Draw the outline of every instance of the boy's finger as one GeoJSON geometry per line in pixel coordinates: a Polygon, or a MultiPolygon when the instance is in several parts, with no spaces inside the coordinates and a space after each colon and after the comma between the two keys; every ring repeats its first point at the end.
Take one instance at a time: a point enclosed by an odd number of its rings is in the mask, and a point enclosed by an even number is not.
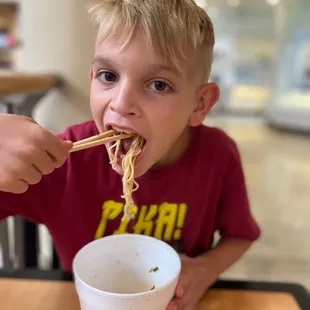
{"type": "Polygon", "coordinates": [[[53,160],[49,154],[45,152],[39,153],[35,161],[35,167],[40,171],[42,175],[46,175],[51,173],[54,171],[55,167],[54,161],[53,160]]]}
{"type": "Polygon", "coordinates": [[[179,284],[177,285],[175,293],[176,297],[181,298],[184,294],[184,288],[182,284],[181,283],[177,283],[179,284]]]}
{"type": "Polygon", "coordinates": [[[175,298],[169,305],[167,309],[168,310],[185,310],[188,303],[181,298],[175,298]]]}
{"type": "Polygon", "coordinates": [[[32,185],[36,184],[40,182],[42,178],[42,174],[41,173],[36,167],[32,166],[28,168],[23,177],[23,180],[28,183],[26,184],[32,185]]]}
{"type": "Polygon", "coordinates": [[[73,146],[73,142],[69,140],[65,140],[64,142],[63,140],[64,144],[68,150],[71,150],[73,146]]]}
{"type": "Polygon", "coordinates": [[[14,194],[22,194],[26,192],[28,190],[29,186],[29,185],[26,181],[22,180],[18,180],[14,185],[14,187],[10,189],[10,192],[14,194]]]}
{"type": "Polygon", "coordinates": [[[168,305],[167,310],[179,310],[178,305],[175,299],[168,305]]]}
{"type": "Polygon", "coordinates": [[[46,149],[48,153],[51,157],[55,164],[57,168],[63,165],[69,154],[68,152],[72,147],[72,142],[65,141],[61,141],[57,138],[51,138],[50,141],[49,145],[47,145],[46,149]]]}

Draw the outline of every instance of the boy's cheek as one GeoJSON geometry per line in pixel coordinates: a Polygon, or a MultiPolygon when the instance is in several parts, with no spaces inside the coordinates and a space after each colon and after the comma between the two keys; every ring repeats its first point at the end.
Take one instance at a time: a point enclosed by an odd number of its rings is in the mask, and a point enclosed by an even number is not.
{"type": "Polygon", "coordinates": [[[91,97],[90,103],[90,107],[93,119],[95,122],[97,126],[101,130],[103,130],[103,117],[104,111],[103,107],[101,107],[98,103],[97,101],[92,98],[91,97]]]}

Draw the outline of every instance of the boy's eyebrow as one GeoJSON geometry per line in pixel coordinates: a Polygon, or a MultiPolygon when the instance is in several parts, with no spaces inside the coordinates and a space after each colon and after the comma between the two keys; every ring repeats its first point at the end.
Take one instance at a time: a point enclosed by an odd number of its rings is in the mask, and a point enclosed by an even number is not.
{"type": "MultiPolygon", "coordinates": [[[[152,71],[165,71],[170,72],[179,77],[182,77],[182,73],[173,66],[172,66],[165,64],[157,64],[156,63],[149,65],[149,67],[152,71]]],[[[105,57],[99,56],[95,56],[92,62],[93,65],[102,66],[111,66],[115,65],[113,61],[112,60],[105,57]]]]}
{"type": "Polygon", "coordinates": [[[107,65],[112,66],[113,64],[113,63],[110,59],[100,56],[95,56],[92,62],[92,65],[104,66],[107,65]]]}
{"type": "Polygon", "coordinates": [[[158,71],[165,71],[170,72],[179,77],[182,77],[182,73],[178,70],[175,67],[163,64],[152,64],[149,66],[153,69],[151,70],[158,71]]]}

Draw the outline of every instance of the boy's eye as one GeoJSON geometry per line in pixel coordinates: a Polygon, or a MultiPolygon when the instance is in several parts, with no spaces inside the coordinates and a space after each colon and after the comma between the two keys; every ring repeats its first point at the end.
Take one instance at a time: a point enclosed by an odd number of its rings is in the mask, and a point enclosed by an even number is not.
{"type": "Polygon", "coordinates": [[[154,84],[156,90],[159,91],[164,91],[166,89],[167,85],[167,84],[161,81],[155,81],[154,84]]]}
{"type": "Polygon", "coordinates": [[[152,88],[159,92],[166,92],[171,90],[171,87],[166,83],[162,81],[155,81],[151,83],[150,86],[152,88]]]}
{"type": "Polygon", "coordinates": [[[113,82],[117,81],[117,77],[114,73],[107,71],[99,71],[97,75],[97,76],[101,81],[106,82],[113,82]]]}

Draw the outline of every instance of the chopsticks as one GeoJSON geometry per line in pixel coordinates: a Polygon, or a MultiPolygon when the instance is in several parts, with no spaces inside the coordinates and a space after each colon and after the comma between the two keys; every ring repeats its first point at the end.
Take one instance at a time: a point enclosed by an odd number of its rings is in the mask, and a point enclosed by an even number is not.
{"type": "Polygon", "coordinates": [[[87,138],[73,143],[73,147],[70,151],[70,153],[78,151],[97,146],[105,144],[110,142],[114,142],[118,140],[129,138],[134,136],[134,134],[122,134],[113,129],[102,133],[101,133],[92,137],[87,138]]]}

